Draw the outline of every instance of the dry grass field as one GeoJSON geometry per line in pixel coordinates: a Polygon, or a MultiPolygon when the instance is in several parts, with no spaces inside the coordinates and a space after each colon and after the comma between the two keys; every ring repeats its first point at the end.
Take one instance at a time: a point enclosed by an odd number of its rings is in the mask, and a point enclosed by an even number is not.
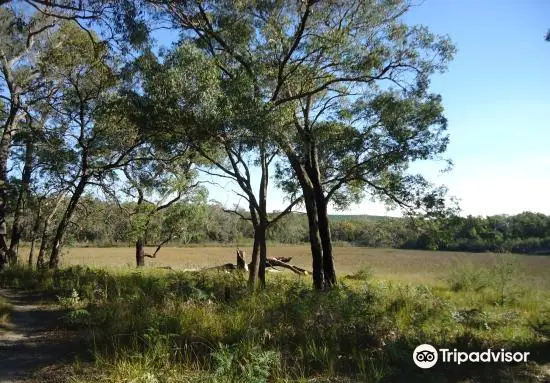
{"type": "MultiPolygon", "coordinates": [[[[352,247],[334,247],[337,272],[341,275],[352,274],[364,268],[369,268],[376,279],[394,280],[424,283],[436,283],[444,279],[452,269],[466,263],[477,265],[492,265],[496,254],[483,253],[440,252],[352,247]]],[[[168,247],[161,250],[155,259],[146,258],[147,267],[158,267],[169,266],[175,269],[194,269],[214,266],[226,263],[235,263],[235,249],[230,247],[168,247]]],[[[87,265],[99,267],[134,267],[135,261],[134,248],[65,248],[62,265],[87,265]]],[[[550,256],[539,256],[517,255],[518,273],[523,281],[534,287],[539,287],[550,290],[550,256]]],[[[268,256],[291,256],[295,265],[311,270],[311,258],[308,246],[274,246],[268,247],[268,256]]],[[[251,254],[251,249],[247,248],[247,256],[251,254]]],[[[152,253],[152,248],[145,251],[152,253]]],[[[20,254],[27,254],[24,249],[20,254]]]]}

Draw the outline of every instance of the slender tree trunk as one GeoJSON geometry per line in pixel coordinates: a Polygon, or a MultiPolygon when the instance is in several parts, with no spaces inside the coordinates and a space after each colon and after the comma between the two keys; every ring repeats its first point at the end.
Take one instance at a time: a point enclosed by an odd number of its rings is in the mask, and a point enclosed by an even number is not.
{"type": "Polygon", "coordinates": [[[28,267],[31,268],[33,267],[34,258],[34,254],[35,240],[34,235],[32,239],[31,238],[31,243],[29,252],[28,261],[28,267]]]}
{"type": "Polygon", "coordinates": [[[314,287],[318,290],[322,290],[324,286],[323,252],[319,234],[318,216],[316,204],[314,197],[309,193],[304,193],[304,199],[308,218],[309,232],[309,238],[312,255],[312,270],[314,287]]]}
{"type": "Polygon", "coordinates": [[[261,174],[259,195],[259,199],[257,205],[253,204],[254,195],[249,194],[250,207],[249,207],[252,221],[254,228],[254,247],[251,264],[249,278],[249,286],[253,289],[255,289],[259,280],[261,288],[265,287],[265,270],[267,257],[266,233],[268,226],[267,203],[267,191],[269,174],[268,169],[267,156],[264,142],[260,147],[260,153],[259,157],[261,169],[261,174]]]}
{"type": "MultiPolygon", "coordinates": [[[[8,182],[7,168],[13,137],[18,127],[18,115],[20,107],[20,95],[12,89],[11,94],[10,111],[4,125],[0,142],[0,269],[2,269],[9,259],[9,251],[7,243],[7,230],[6,219],[8,208],[7,194],[8,182]]],[[[6,81],[13,84],[13,80],[9,72],[4,76],[7,76],[6,81]]]]}
{"type": "Polygon", "coordinates": [[[49,225],[49,221],[47,218],[44,223],[44,225],[42,233],[40,246],[37,258],[37,263],[36,265],[37,269],[41,269],[45,268],[46,264],[45,263],[45,254],[47,246],[48,234],[49,225]]]}
{"type": "Polygon", "coordinates": [[[325,288],[329,288],[337,284],[336,274],[334,265],[332,243],[328,213],[328,208],[327,203],[322,185],[319,167],[315,152],[313,157],[312,166],[309,170],[310,175],[313,185],[318,218],[319,232],[323,253],[323,267],[325,288]]]}
{"type": "Polygon", "coordinates": [[[254,232],[254,241],[251,262],[249,266],[249,276],[248,283],[249,287],[253,290],[255,289],[258,281],[259,269],[260,260],[259,253],[259,249],[258,232],[255,227],[254,232]]]}
{"type": "Polygon", "coordinates": [[[13,224],[12,227],[11,238],[9,252],[10,264],[16,264],[18,257],[18,250],[21,236],[22,228],[21,220],[24,214],[26,202],[29,196],[29,189],[31,180],[33,152],[34,146],[31,140],[29,139],[26,144],[25,153],[25,159],[21,182],[21,189],[19,193],[15,211],[13,224]]]}
{"type": "Polygon", "coordinates": [[[317,210],[319,225],[319,232],[323,253],[323,268],[325,281],[325,288],[329,288],[337,284],[336,274],[334,264],[332,248],[332,243],[329,223],[327,207],[324,197],[317,199],[317,210]]]}
{"type": "Polygon", "coordinates": [[[78,203],[83,193],[89,178],[90,177],[86,175],[81,177],[59,223],[52,243],[52,247],[50,255],[49,266],[50,269],[54,269],[58,268],[59,264],[63,241],[67,228],[78,203]]]}
{"type": "MultiPolygon", "coordinates": [[[[47,248],[49,234],[49,230],[51,222],[60,206],[64,196],[62,191],[58,196],[55,205],[52,210],[45,219],[43,225],[43,229],[41,235],[41,239],[39,251],[37,259],[36,266],[39,269],[46,267],[45,260],[45,255],[47,248]]],[[[40,224],[40,220],[37,216],[37,231],[40,224]]]]}
{"type": "Polygon", "coordinates": [[[266,226],[261,223],[257,230],[258,232],[259,257],[259,264],[258,277],[260,284],[260,288],[265,288],[266,283],[265,278],[265,273],[267,257],[266,231],[266,226]]]}
{"type": "Polygon", "coordinates": [[[136,263],[137,267],[144,267],[145,265],[144,247],[142,238],[140,237],[136,242],[135,246],[136,254],[136,263]]]}
{"type": "Polygon", "coordinates": [[[7,166],[12,139],[13,132],[16,127],[16,109],[12,107],[10,113],[4,127],[0,141],[0,270],[8,263],[9,249],[6,241],[7,239],[7,230],[6,219],[8,207],[7,193],[8,183],[7,166]]]}
{"type": "Polygon", "coordinates": [[[33,267],[34,250],[36,242],[36,240],[38,236],[40,228],[40,224],[42,217],[42,201],[39,201],[39,203],[37,209],[35,221],[33,226],[32,233],[31,244],[29,253],[28,264],[29,268],[33,267]]]}
{"type": "Polygon", "coordinates": [[[265,142],[262,142],[260,148],[260,156],[261,174],[259,196],[259,213],[258,211],[259,219],[259,235],[258,235],[260,255],[260,261],[258,274],[260,282],[262,288],[265,288],[266,283],[265,280],[265,272],[267,257],[266,230],[268,226],[267,203],[267,191],[269,179],[269,172],[267,160],[267,155],[265,146],[265,142]]]}
{"type": "Polygon", "coordinates": [[[315,140],[309,140],[310,153],[309,154],[308,163],[305,168],[311,180],[313,186],[313,190],[317,212],[320,239],[322,247],[323,255],[324,288],[329,288],[337,284],[336,274],[334,266],[332,244],[328,214],[327,203],[323,187],[321,174],[319,166],[317,146],[315,140]]]}
{"type": "Polygon", "coordinates": [[[286,151],[287,157],[300,183],[302,190],[308,219],[309,239],[312,256],[312,274],[314,287],[318,290],[322,290],[324,286],[323,251],[319,231],[319,221],[315,196],[313,185],[304,165],[301,164],[297,156],[292,151],[286,151]]]}

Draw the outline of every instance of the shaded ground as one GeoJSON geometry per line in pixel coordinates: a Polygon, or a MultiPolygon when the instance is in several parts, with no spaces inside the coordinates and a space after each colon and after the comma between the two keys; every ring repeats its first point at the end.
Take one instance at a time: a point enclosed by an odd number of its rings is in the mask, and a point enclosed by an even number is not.
{"type": "Polygon", "coordinates": [[[81,360],[87,356],[87,348],[78,332],[63,330],[59,328],[60,319],[64,313],[57,306],[50,304],[45,304],[46,300],[51,302],[51,297],[47,297],[29,293],[0,289],[0,295],[12,304],[12,311],[10,315],[9,324],[0,326],[0,383],[15,382],[56,382],[63,381],[65,377],[56,375],[55,373],[41,374],[40,378],[33,378],[41,369],[72,362],[77,358],[81,360]]]}

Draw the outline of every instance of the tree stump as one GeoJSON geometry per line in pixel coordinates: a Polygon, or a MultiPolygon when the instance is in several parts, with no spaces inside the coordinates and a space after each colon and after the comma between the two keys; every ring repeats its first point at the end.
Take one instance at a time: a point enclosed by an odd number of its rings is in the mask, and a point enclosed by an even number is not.
{"type": "Polygon", "coordinates": [[[245,253],[243,250],[237,249],[236,256],[237,254],[237,269],[240,270],[244,270],[248,271],[248,265],[246,262],[245,257],[245,253]]]}

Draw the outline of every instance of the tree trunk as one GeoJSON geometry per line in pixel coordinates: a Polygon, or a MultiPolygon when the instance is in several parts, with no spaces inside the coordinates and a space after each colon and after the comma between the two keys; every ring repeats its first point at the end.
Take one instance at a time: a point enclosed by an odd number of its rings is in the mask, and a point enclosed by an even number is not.
{"type": "Polygon", "coordinates": [[[259,242],[257,238],[257,232],[255,229],[254,234],[254,242],[252,254],[251,262],[249,266],[249,275],[248,284],[253,291],[256,287],[258,278],[259,270],[259,242]]]}
{"type": "Polygon", "coordinates": [[[304,193],[304,199],[308,218],[309,232],[309,238],[312,255],[312,272],[314,287],[318,290],[322,290],[324,287],[324,280],[323,257],[322,247],[319,234],[318,217],[315,200],[310,193],[304,193]]]}
{"type": "Polygon", "coordinates": [[[8,183],[7,166],[12,138],[13,125],[15,125],[15,114],[11,112],[4,126],[4,130],[0,142],[0,271],[8,262],[9,249],[6,241],[7,237],[7,231],[6,218],[8,206],[7,193],[8,183]]]}
{"type": "Polygon", "coordinates": [[[237,255],[237,269],[239,270],[243,270],[248,271],[248,266],[246,262],[246,255],[244,251],[239,249],[238,248],[236,253],[237,255]]]}
{"type": "Polygon", "coordinates": [[[253,253],[249,279],[249,286],[254,290],[259,279],[261,288],[265,288],[265,271],[267,256],[266,233],[268,225],[267,204],[267,191],[269,175],[266,150],[264,142],[260,147],[260,153],[259,157],[261,169],[261,176],[259,190],[259,200],[256,207],[252,202],[254,195],[250,194],[249,197],[251,202],[249,207],[254,228],[254,249],[253,253]]]}
{"type": "Polygon", "coordinates": [[[327,205],[323,196],[316,200],[319,225],[319,232],[323,253],[323,267],[325,288],[329,288],[337,284],[336,274],[334,264],[332,248],[332,243],[327,209],[327,205]]]}
{"type": "Polygon", "coordinates": [[[267,155],[265,146],[265,142],[262,142],[260,148],[260,156],[261,174],[259,196],[259,226],[258,228],[259,232],[260,262],[258,275],[259,277],[261,287],[264,288],[266,284],[265,279],[265,272],[267,256],[266,231],[268,226],[267,203],[267,191],[269,179],[269,172],[267,160],[267,155]]]}
{"type": "Polygon", "coordinates": [[[35,238],[33,237],[31,240],[31,242],[28,259],[28,267],[31,268],[33,267],[34,257],[35,238]]]}
{"type": "Polygon", "coordinates": [[[82,176],[78,184],[75,189],[73,194],[57,227],[56,233],[52,243],[52,247],[50,255],[49,266],[50,269],[54,269],[58,268],[59,264],[63,241],[66,230],[70,222],[70,220],[83,193],[88,180],[89,176],[82,176]]]}
{"type": "Polygon", "coordinates": [[[265,272],[267,257],[266,233],[266,227],[264,224],[260,224],[260,227],[256,230],[258,230],[259,257],[259,264],[258,277],[260,284],[260,288],[265,288],[266,283],[265,278],[265,272]]]}
{"type": "MultiPolygon", "coordinates": [[[[45,254],[47,247],[49,231],[50,224],[63,200],[64,194],[62,191],[58,196],[55,205],[44,221],[43,228],[41,236],[41,240],[40,247],[37,259],[37,267],[38,269],[46,267],[45,260],[45,254]]],[[[39,217],[37,217],[37,227],[40,221],[39,217]]]]}
{"type": "Polygon", "coordinates": [[[42,210],[42,201],[40,201],[38,206],[35,220],[32,231],[31,245],[29,253],[28,263],[28,267],[31,268],[33,267],[34,250],[38,234],[40,227],[40,222],[42,218],[41,216],[42,210]]]}
{"type": "Polygon", "coordinates": [[[144,247],[142,238],[139,238],[136,242],[135,246],[136,254],[136,263],[137,267],[144,267],[145,265],[144,247]]]}
{"type": "Polygon", "coordinates": [[[322,264],[324,275],[324,288],[326,289],[336,285],[337,281],[334,265],[330,228],[328,216],[327,203],[322,183],[322,179],[318,159],[317,146],[315,140],[310,140],[310,155],[307,164],[305,168],[309,176],[312,183],[314,196],[316,204],[320,238],[322,247],[322,264]]]}
{"type": "Polygon", "coordinates": [[[319,232],[318,214],[313,185],[309,176],[306,170],[294,153],[287,151],[287,157],[299,181],[301,186],[308,219],[309,235],[309,239],[312,256],[312,274],[314,287],[318,290],[322,290],[324,286],[323,253],[319,232]]]}
{"type": "Polygon", "coordinates": [[[50,220],[46,219],[43,229],[41,239],[40,247],[37,259],[37,266],[36,264],[37,269],[41,269],[45,267],[45,255],[48,237],[47,232],[48,234],[49,221],[50,220]]]}
{"type": "Polygon", "coordinates": [[[31,140],[28,140],[26,144],[25,153],[25,159],[21,182],[21,189],[19,193],[15,211],[13,224],[12,227],[11,238],[9,252],[9,259],[11,265],[17,263],[18,255],[18,251],[21,235],[22,227],[21,220],[23,216],[26,202],[28,198],[32,169],[33,150],[34,146],[31,140]]]}

